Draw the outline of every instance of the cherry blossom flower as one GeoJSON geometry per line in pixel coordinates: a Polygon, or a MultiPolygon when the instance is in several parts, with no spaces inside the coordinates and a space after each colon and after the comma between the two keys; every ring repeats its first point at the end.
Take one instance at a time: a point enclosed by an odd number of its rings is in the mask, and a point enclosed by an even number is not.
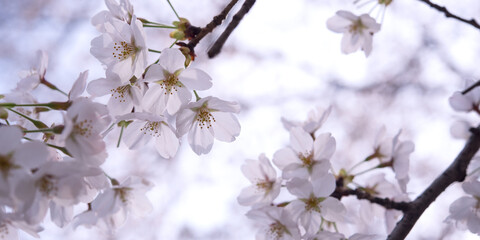
{"type": "Polygon", "coordinates": [[[106,159],[105,144],[100,133],[106,129],[111,119],[109,115],[106,106],[101,104],[92,102],[90,99],[84,98],[77,98],[67,110],[67,112],[64,116],[64,128],[60,136],[60,141],[65,143],[65,146],[69,153],[76,158],[92,165],[100,165],[106,159]]]}
{"type": "Polygon", "coordinates": [[[96,199],[91,204],[91,209],[88,210],[76,216],[76,219],[74,223],[75,228],[80,225],[84,225],[88,227],[96,225],[102,228],[109,229],[115,229],[124,224],[129,213],[130,213],[137,217],[143,216],[149,213],[153,208],[145,193],[153,187],[153,184],[145,179],[136,177],[128,177],[125,181],[118,185],[115,185],[107,189],[102,193],[98,195],[96,199]]]}
{"type": "Polygon", "coordinates": [[[97,58],[101,62],[107,66],[107,72],[111,72],[119,76],[123,83],[127,82],[134,76],[140,79],[147,65],[147,49],[145,39],[146,39],[142,24],[134,15],[130,24],[120,21],[109,21],[104,23],[105,32],[91,41],[91,54],[97,58]]]}
{"type": "Polygon", "coordinates": [[[179,136],[184,136],[188,131],[188,141],[193,151],[199,155],[208,153],[211,149],[213,145],[213,138],[226,142],[233,142],[240,132],[240,125],[237,119],[232,113],[238,113],[240,109],[239,105],[237,103],[224,101],[217,98],[209,96],[201,99],[199,101],[190,103],[182,110],[177,114],[176,121],[177,131],[179,136]]]}
{"type": "Polygon", "coordinates": [[[0,205],[0,239],[14,240],[18,240],[18,229],[22,230],[35,238],[39,238],[38,232],[42,231],[44,229],[36,225],[31,225],[24,222],[19,215],[10,213],[6,213],[4,207],[0,205]]]}
{"type": "Polygon", "coordinates": [[[21,72],[20,75],[22,79],[18,82],[16,87],[14,91],[28,92],[36,88],[40,85],[41,81],[45,79],[46,70],[48,66],[48,56],[46,52],[44,51],[38,51],[37,54],[37,59],[38,65],[36,68],[32,68],[31,70],[21,72]]]}
{"type": "Polygon", "coordinates": [[[395,172],[396,178],[403,192],[406,192],[406,185],[409,180],[408,172],[409,168],[409,155],[413,152],[415,147],[413,142],[409,141],[400,141],[399,137],[401,133],[401,130],[397,133],[393,139],[386,137],[386,129],[383,125],[376,137],[374,147],[374,153],[367,157],[367,161],[376,158],[380,159],[380,167],[392,167],[393,171],[395,172]]]}
{"type": "Polygon", "coordinates": [[[300,127],[295,127],[290,130],[290,139],[291,147],[284,148],[277,151],[274,155],[273,161],[277,167],[279,167],[283,172],[282,178],[289,179],[294,177],[303,178],[307,178],[310,176],[321,176],[327,173],[330,167],[330,163],[329,160],[335,151],[336,145],[335,139],[331,135],[330,133],[324,133],[319,135],[314,141],[311,135],[306,132],[300,127]]]}
{"type": "Polygon", "coordinates": [[[323,124],[327,119],[331,112],[332,108],[333,107],[328,107],[327,109],[323,109],[319,107],[317,107],[317,108],[309,112],[307,120],[303,122],[298,122],[290,121],[282,117],[281,120],[283,124],[284,127],[289,131],[294,127],[298,126],[303,128],[306,132],[313,135],[323,124]]]}
{"type": "Polygon", "coordinates": [[[327,20],[327,25],[328,29],[335,32],[344,34],[342,40],[342,53],[349,54],[354,52],[361,48],[364,52],[367,57],[371,53],[372,47],[372,36],[380,30],[381,25],[377,23],[374,19],[367,14],[363,14],[359,16],[357,16],[350,12],[341,10],[342,11],[337,11],[336,15],[327,20]]]}
{"type": "Polygon", "coordinates": [[[107,104],[107,106],[111,115],[116,116],[123,115],[131,112],[134,106],[137,110],[141,109],[141,99],[142,99],[145,87],[144,83],[137,80],[123,83],[118,76],[119,75],[108,73],[107,71],[107,77],[94,80],[89,83],[87,89],[88,93],[95,97],[111,94],[111,96],[107,104]]]}
{"type": "MultiPolygon", "coordinates": [[[[479,106],[480,102],[480,88],[476,87],[470,91],[465,94],[462,94],[462,92],[455,92],[449,99],[450,106],[456,111],[463,112],[475,111],[480,114],[479,106]]],[[[474,84],[474,82],[470,80],[467,80],[465,84],[466,89],[474,84]]]]}
{"type": "Polygon", "coordinates": [[[36,141],[22,143],[21,141],[23,134],[20,128],[12,126],[2,126],[0,129],[0,176],[5,179],[6,179],[10,176],[12,171],[18,169],[23,168],[29,171],[32,169],[37,168],[47,161],[48,153],[46,145],[44,143],[36,141]]]}
{"type": "Polygon", "coordinates": [[[175,133],[175,132],[164,117],[148,113],[139,112],[135,112],[120,117],[119,120],[134,120],[126,127],[123,139],[129,148],[134,148],[145,145],[153,138],[155,139],[155,148],[160,155],[165,158],[171,158],[175,156],[179,145],[179,141],[175,133]]]}
{"type": "Polygon", "coordinates": [[[120,4],[115,0],[105,0],[105,3],[109,11],[104,10],[95,15],[92,19],[92,24],[101,32],[105,32],[104,23],[115,20],[123,21],[129,24],[131,23],[133,15],[133,7],[129,1],[130,0],[120,0],[120,4]]]}
{"type": "MultiPolygon", "coordinates": [[[[24,201],[17,211],[23,213],[25,220],[30,224],[36,224],[43,220],[52,200],[58,207],[70,208],[73,215],[73,205],[80,202],[86,202],[93,200],[93,196],[96,194],[96,190],[91,189],[85,180],[85,177],[103,174],[101,169],[94,167],[90,167],[80,162],[69,159],[67,161],[57,162],[51,161],[44,164],[35,172],[31,178],[25,178],[16,186],[15,197],[24,201]]],[[[58,215],[52,215],[52,218],[58,217],[58,215]]]]}
{"type": "Polygon", "coordinates": [[[469,179],[462,184],[463,191],[472,196],[465,196],[458,199],[451,204],[449,210],[450,214],[445,221],[455,221],[458,225],[463,227],[467,227],[469,231],[476,234],[480,234],[480,181],[473,179],[469,179]]]}
{"type": "Polygon", "coordinates": [[[172,116],[183,106],[190,102],[192,94],[190,90],[208,90],[212,85],[210,76],[201,70],[193,68],[184,69],[185,56],[177,49],[164,49],[161,54],[159,59],[159,63],[149,67],[145,75],[145,81],[149,82],[149,88],[145,94],[143,101],[144,108],[158,114],[163,114],[165,109],[172,116]]]}
{"type": "Polygon", "coordinates": [[[287,183],[287,188],[289,192],[298,197],[298,198],[287,205],[286,209],[291,212],[293,218],[299,220],[299,222],[305,229],[307,233],[312,234],[316,233],[319,229],[323,219],[333,222],[343,220],[343,215],[346,210],[342,203],[335,198],[329,196],[336,188],[335,177],[331,174],[327,174],[317,178],[311,182],[305,179],[295,178],[288,182],[287,183]]]}
{"type": "Polygon", "coordinates": [[[252,185],[248,187],[243,189],[237,199],[240,204],[247,206],[257,204],[269,204],[278,196],[280,192],[281,182],[281,178],[277,179],[277,175],[275,170],[271,164],[269,159],[263,154],[261,154],[258,161],[256,160],[246,160],[246,162],[241,168],[243,173],[250,181],[252,185]]]}
{"type": "Polygon", "coordinates": [[[246,215],[249,218],[256,221],[261,227],[256,236],[256,240],[295,240],[300,239],[300,233],[297,225],[288,211],[283,208],[270,206],[265,206],[261,208],[256,208],[249,211],[246,215]]]}

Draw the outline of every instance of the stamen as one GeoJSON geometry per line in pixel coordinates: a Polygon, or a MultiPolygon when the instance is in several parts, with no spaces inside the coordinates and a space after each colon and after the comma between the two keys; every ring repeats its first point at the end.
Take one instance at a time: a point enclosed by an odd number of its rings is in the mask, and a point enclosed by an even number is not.
{"type": "Polygon", "coordinates": [[[148,134],[154,137],[160,137],[161,135],[159,130],[162,123],[160,122],[146,122],[144,126],[139,130],[145,134],[147,134],[148,131],[150,133],[148,134]]]}
{"type": "Polygon", "coordinates": [[[114,50],[112,54],[114,58],[116,58],[121,61],[126,59],[132,56],[134,57],[136,52],[135,49],[135,47],[129,44],[124,41],[122,41],[119,43],[115,42],[114,45],[114,50]]]}
{"type": "Polygon", "coordinates": [[[212,127],[212,121],[215,122],[217,121],[215,119],[206,106],[199,108],[195,121],[199,122],[198,123],[198,125],[202,130],[203,128],[204,127],[208,128],[212,127]]]}

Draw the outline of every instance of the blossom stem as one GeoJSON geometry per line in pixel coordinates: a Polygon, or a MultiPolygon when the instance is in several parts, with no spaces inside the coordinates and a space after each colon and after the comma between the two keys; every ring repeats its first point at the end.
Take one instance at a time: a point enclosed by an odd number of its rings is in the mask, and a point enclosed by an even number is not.
{"type": "Polygon", "coordinates": [[[40,82],[46,86],[51,89],[59,92],[68,97],[68,94],[61,90],[57,87],[48,81],[44,78],[42,78],[40,82]]]}
{"type": "Polygon", "coordinates": [[[157,25],[147,24],[143,24],[143,27],[157,28],[172,29],[176,29],[178,28],[174,26],[162,25],[157,25]]]}
{"type": "Polygon", "coordinates": [[[171,3],[170,0],[167,0],[168,3],[175,14],[178,19],[181,20],[178,14],[171,3]]]}
{"type": "Polygon", "coordinates": [[[54,132],[54,129],[52,128],[41,128],[43,129],[27,130],[23,130],[24,133],[31,133],[46,132],[54,132]]]}
{"type": "Polygon", "coordinates": [[[148,51],[150,52],[159,53],[159,54],[162,52],[157,50],[151,49],[149,47],[148,51]]]}
{"type": "Polygon", "coordinates": [[[359,162],[355,164],[355,165],[350,168],[351,169],[346,172],[352,172],[352,171],[363,163],[365,162],[365,160],[360,162],[359,162]]]}
{"type": "Polygon", "coordinates": [[[193,90],[194,93],[196,97],[196,101],[199,101],[201,99],[197,93],[196,90],[193,90]]]}
{"type": "Polygon", "coordinates": [[[176,39],[170,46],[169,48],[172,48],[178,41],[178,39],[176,39]]]}
{"type": "Polygon", "coordinates": [[[378,168],[380,167],[380,163],[379,165],[373,167],[365,170],[358,173],[354,174],[354,176],[358,176],[373,170],[378,168]]]}
{"type": "Polygon", "coordinates": [[[26,119],[31,122],[35,126],[40,129],[43,128],[48,128],[48,126],[42,122],[31,118],[17,111],[10,108],[6,108],[10,111],[13,112],[22,117],[26,119]]]}
{"type": "Polygon", "coordinates": [[[9,122],[6,118],[5,120],[6,124],[9,125],[11,124],[9,122]]]}
{"type": "Polygon", "coordinates": [[[147,20],[148,19],[140,18],[136,18],[138,19],[144,24],[149,24],[163,26],[168,26],[168,25],[155,22],[147,20]]]}
{"type": "Polygon", "coordinates": [[[117,144],[117,148],[119,148],[122,136],[123,136],[123,133],[125,125],[123,124],[122,124],[119,137],[117,144]]]}
{"type": "Polygon", "coordinates": [[[11,109],[9,108],[18,107],[46,107],[51,109],[60,110],[66,110],[71,104],[71,102],[50,102],[48,103],[42,103],[30,104],[26,104],[6,103],[0,103],[0,107],[5,107],[11,109]]]}
{"type": "MultiPolygon", "coordinates": [[[[47,143],[45,144],[48,146],[54,148],[61,151],[62,152],[66,155],[70,157],[73,157],[67,150],[65,147],[62,147],[55,145],[47,143]]],[[[27,137],[23,137],[23,139],[25,139],[29,141],[36,141],[32,139],[27,137]]]]}

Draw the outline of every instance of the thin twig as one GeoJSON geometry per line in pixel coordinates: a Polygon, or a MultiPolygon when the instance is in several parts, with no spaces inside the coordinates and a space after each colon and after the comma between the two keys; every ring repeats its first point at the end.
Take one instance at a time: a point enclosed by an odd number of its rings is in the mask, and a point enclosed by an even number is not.
{"type": "Polygon", "coordinates": [[[203,39],[208,33],[212,32],[215,28],[221,24],[233,7],[238,1],[239,0],[231,0],[231,2],[223,9],[221,13],[213,18],[211,22],[201,29],[201,31],[197,34],[195,38],[194,38],[187,44],[188,48],[193,49],[194,49],[201,39],[203,39]]]}
{"type": "Polygon", "coordinates": [[[469,20],[458,16],[452,13],[445,7],[435,4],[428,0],[420,0],[418,1],[423,2],[425,3],[431,7],[443,13],[444,13],[447,18],[453,18],[460,21],[470,25],[478,29],[480,29],[480,24],[476,22],[473,18],[469,20]]]}
{"type": "Polygon", "coordinates": [[[480,86],[480,80],[476,82],[472,85],[463,91],[461,92],[464,96],[466,94],[475,88],[480,86]]]}
{"type": "Polygon", "coordinates": [[[383,198],[375,197],[368,193],[360,190],[358,189],[351,189],[343,187],[337,187],[331,196],[336,198],[340,200],[342,197],[351,195],[357,197],[357,199],[364,199],[372,203],[378,204],[386,208],[387,209],[394,209],[399,210],[404,212],[408,210],[409,208],[409,203],[407,202],[397,202],[392,200],[388,198],[383,198]]]}
{"type": "Polygon", "coordinates": [[[210,58],[212,58],[216,56],[221,50],[224,44],[230,35],[233,31],[238,25],[245,15],[246,14],[247,14],[254,4],[256,0],[245,0],[245,1],[241,8],[234,16],[232,20],[225,30],[216,41],[208,52],[209,59],[210,58]]]}
{"type": "Polygon", "coordinates": [[[403,217],[397,224],[387,239],[390,240],[394,240],[405,239],[406,237],[417,221],[429,205],[449,186],[456,181],[460,182],[464,180],[466,176],[466,170],[471,160],[480,147],[480,125],[476,128],[469,129],[472,133],[470,137],[462,150],[452,163],[441,175],[437,177],[431,185],[419,196],[415,200],[409,204],[409,210],[405,211],[403,217]]]}

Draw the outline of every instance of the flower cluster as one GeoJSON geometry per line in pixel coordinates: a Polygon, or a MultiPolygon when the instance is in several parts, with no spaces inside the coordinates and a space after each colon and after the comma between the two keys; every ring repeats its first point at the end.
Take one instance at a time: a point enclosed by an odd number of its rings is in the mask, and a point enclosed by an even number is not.
{"type": "MultiPolygon", "coordinates": [[[[286,128],[290,133],[290,145],[277,151],[271,162],[263,153],[258,160],[247,160],[242,167],[242,172],[252,184],[243,189],[237,199],[241,205],[251,207],[250,211],[245,215],[259,224],[261,228],[257,235],[257,239],[345,239],[344,235],[338,232],[338,227],[353,222],[353,214],[366,215],[349,209],[341,200],[347,190],[353,190],[354,185],[358,190],[370,195],[380,197],[388,197],[399,201],[406,200],[406,184],[408,180],[408,168],[409,156],[413,151],[413,143],[409,141],[399,141],[399,133],[393,139],[385,138],[385,127],[381,130],[373,146],[374,152],[356,166],[376,160],[378,164],[374,168],[353,174],[354,167],[348,172],[343,168],[337,174],[332,169],[331,160],[336,148],[335,138],[329,133],[323,133],[319,130],[331,111],[331,107],[324,111],[312,111],[309,115],[309,119],[304,122],[295,122],[282,119],[286,128]],[[398,187],[386,180],[384,175],[374,175],[366,181],[364,187],[360,187],[359,183],[353,181],[355,177],[366,172],[387,167],[392,168],[399,183],[398,187]],[[282,173],[277,175],[277,171],[274,166],[282,173]]],[[[385,210],[386,222],[386,234],[392,230],[390,223],[395,222],[398,216],[398,211],[392,210],[385,210]]],[[[349,239],[382,239],[377,230],[372,232],[367,230],[367,234],[354,233],[349,239]]],[[[373,205],[368,202],[362,204],[373,205]]]]}
{"type": "Polygon", "coordinates": [[[81,73],[68,93],[62,91],[46,79],[48,58],[45,52],[39,52],[39,66],[24,73],[23,77],[12,92],[0,96],[0,231],[0,238],[15,239],[19,228],[36,237],[41,229],[40,225],[49,210],[52,221],[62,228],[72,222],[74,226],[98,226],[108,231],[115,229],[122,225],[130,213],[139,216],[149,213],[152,207],[145,195],[153,186],[152,182],[132,175],[122,182],[107,175],[101,166],[108,158],[106,136],[120,130],[119,141],[123,141],[130,149],[142,147],[152,140],[159,155],[164,158],[172,158],[176,155],[182,136],[188,133],[188,141],[194,152],[200,155],[208,153],[212,148],[214,138],[230,143],[239,135],[240,125],[235,115],[240,109],[237,103],[225,101],[212,96],[200,98],[196,91],[206,90],[212,87],[211,77],[203,71],[189,66],[193,58],[184,55],[180,49],[172,46],[161,51],[154,50],[155,54],[160,54],[156,63],[148,64],[149,50],[144,29],[146,21],[158,28],[165,25],[150,22],[135,15],[133,7],[128,0],[104,0],[109,10],[98,13],[91,21],[101,34],[92,40],[90,52],[105,66],[105,77],[88,82],[88,70],[81,73]],[[64,95],[63,100],[40,104],[31,93],[42,84],[64,95]],[[50,123],[52,114],[60,112],[64,122],[50,123]],[[100,103],[95,98],[110,94],[107,105],[100,103]],[[193,94],[197,98],[192,101],[193,94]]]}

